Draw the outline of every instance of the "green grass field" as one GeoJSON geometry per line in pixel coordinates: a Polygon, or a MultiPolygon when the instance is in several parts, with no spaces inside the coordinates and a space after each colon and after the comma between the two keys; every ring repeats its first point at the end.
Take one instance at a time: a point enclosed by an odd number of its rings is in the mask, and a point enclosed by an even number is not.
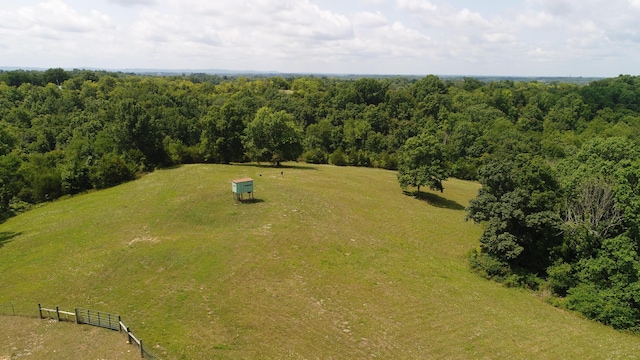
{"type": "Polygon", "coordinates": [[[627,359],[640,357],[640,337],[618,332],[547,304],[540,296],[522,290],[510,289],[478,277],[469,271],[464,254],[476,246],[482,228],[464,221],[464,207],[480,187],[476,183],[454,180],[446,181],[444,193],[429,193],[425,200],[404,195],[393,172],[375,169],[301,165],[281,169],[241,165],[194,165],[158,171],[125,185],[48,204],[0,224],[0,303],[15,302],[17,312],[33,315],[38,303],[68,309],[83,307],[121,314],[130,328],[159,354],[168,359],[340,359],[353,358],[410,359],[627,359]],[[254,177],[257,203],[237,204],[232,199],[230,180],[242,177],[254,177]]]}
{"type": "Polygon", "coordinates": [[[4,316],[0,316],[0,360],[9,360],[25,358],[30,359],[64,360],[73,359],[112,359],[133,360],[140,359],[139,349],[126,343],[126,336],[117,332],[86,325],[80,326],[67,322],[57,322],[53,320],[42,320],[35,318],[4,316]]]}

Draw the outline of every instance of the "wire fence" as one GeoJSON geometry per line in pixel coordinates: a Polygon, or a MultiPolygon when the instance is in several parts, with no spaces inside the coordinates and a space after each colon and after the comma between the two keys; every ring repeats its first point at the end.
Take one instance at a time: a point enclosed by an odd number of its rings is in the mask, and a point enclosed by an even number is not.
{"type": "Polygon", "coordinates": [[[87,324],[99,327],[101,327],[113,330],[120,330],[119,325],[121,319],[119,315],[101,312],[93,310],[87,309],[76,308],[75,311],[76,321],[81,324],[87,324]]]}
{"type": "Polygon", "coordinates": [[[128,327],[121,321],[119,321],[119,332],[127,334],[127,343],[136,345],[139,348],[142,358],[152,359],[156,360],[160,360],[160,357],[153,353],[149,348],[144,346],[142,340],[138,338],[131,332],[129,327],[128,327]]]}
{"type": "Polygon", "coordinates": [[[144,346],[142,340],[134,335],[129,328],[122,321],[120,315],[80,308],[75,308],[73,312],[60,310],[57,305],[54,309],[44,308],[38,303],[39,315],[41,319],[54,319],[58,321],[70,321],[79,324],[85,324],[109,329],[123,333],[127,336],[127,343],[135,345],[140,351],[141,358],[156,360],[162,359],[146,346],[144,346]]]}

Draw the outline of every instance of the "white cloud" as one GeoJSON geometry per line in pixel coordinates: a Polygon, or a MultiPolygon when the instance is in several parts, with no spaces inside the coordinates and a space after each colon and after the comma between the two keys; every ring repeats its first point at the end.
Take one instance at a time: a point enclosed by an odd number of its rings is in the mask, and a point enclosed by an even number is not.
{"type": "Polygon", "coordinates": [[[355,26],[366,27],[378,27],[386,25],[389,23],[388,19],[384,15],[379,12],[363,12],[357,13],[354,17],[353,22],[355,26]]]}
{"type": "Polygon", "coordinates": [[[15,11],[0,10],[0,28],[13,29],[21,32],[26,31],[30,31],[40,28],[52,32],[63,32],[86,33],[99,29],[111,27],[111,22],[109,17],[96,11],[92,11],[88,14],[80,14],[65,3],[59,0],[50,0],[34,6],[21,7],[15,11]]]}
{"type": "Polygon", "coordinates": [[[112,55],[121,56],[124,52],[118,41],[122,36],[118,27],[108,15],[95,10],[79,11],[62,1],[58,0],[48,0],[31,5],[15,7],[0,11],[0,43],[3,48],[3,63],[17,66],[56,67],[69,67],[90,66],[97,59],[111,59],[112,55]]]}
{"type": "Polygon", "coordinates": [[[244,29],[247,34],[270,34],[274,36],[282,36],[313,40],[341,39],[352,35],[352,25],[346,16],[322,9],[308,0],[297,1],[291,0],[278,0],[274,1],[260,0],[250,2],[240,2],[235,0],[201,1],[192,1],[187,10],[176,1],[172,0],[172,5],[177,9],[182,9],[185,20],[191,20],[217,27],[222,31],[226,29],[244,29]]]}
{"type": "Polygon", "coordinates": [[[184,40],[184,35],[187,31],[188,22],[184,22],[179,16],[161,13],[153,10],[144,10],[139,15],[139,19],[132,25],[132,36],[141,41],[165,43],[184,40]]]}
{"type": "Polygon", "coordinates": [[[537,29],[541,30],[544,29],[548,29],[554,26],[555,21],[555,17],[549,13],[537,11],[529,10],[518,15],[516,19],[517,24],[525,28],[537,29]]]}
{"type": "Polygon", "coordinates": [[[398,0],[398,6],[403,9],[412,11],[427,12],[427,13],[434,12],[438,10],[437,6],[431,2],[426,0],[398,0]]]}
{"type": "Polygon", "coordinates": [[[84,0],[0,0],[0,46],[3,64],[10,66],[62,66],[200,68],[220,68],[261,70],[337,72],[448,73],[485,74],[511,72],[518,75],[557,68],[588,68],[588,59],[615,59],[615,64],[626,64],[628,70],[611,67],[614,74],[637,71],[633,59],[640,57],[640,0],[504,0],[488,2],[475,2],[459,0],[180,0],[110,0],[93,2],[84,0]],[[546,67],[535,67],[542,62],[546,67]]]}
{"type": "Polygon", "coordinates": [[[146,6],[155,5],[159,2],[156,0],[107,0],[107,2],[119,5],[126,7],[142,6],[146,6]]]}
{"type": "Polygon", "coordinates": [[[205,1],[191,1],[189,7],[181,6],[177,0],[168,0],[167,4],[172,8],[171,15],[157,11],[143,10],[133,26],[135,36],[141,47],[158,54],[187,53],[194,63],[193,67],[212,67],[231,66],[236,67],[243,62],[258,64],[251,67],[260,70],[265,68],[269,62],[285,59],[295,59],[300,62],[300,67],[310,64],[305,58],[312,58],[316,56],[326,56],[329,50],[340,52],[339,45],[353,38],[354,30],[351,20],[346,16],[323,9],[308,1],[296,1],[284,0],[272,1],[260,0],[249,3],[227,0],[213,2],[205,1]],[[223,65],[212,64],[214,60],[228,61],[223,65]]]}
{"type": "Polygon", "coordinates": [[[403,56],[410,57],[418,57],[423,56],[428,53],[433,44],[431,39],[418,31],[408,28],[401,23],[397,22],[387,25],[376,28],[369,28],[367,32],[360,33],[353,45],[360,45],[358,54],[362,52],[378,54],[382,56],[397,57],[403,56]]]}
{"type": "Polygon", "coordinates": [[[541,8],[543,12],[549,13],[553,16],[558,16],[558,17],[570,15],[576,8],[582,5],[578,2],[570,0],[530,0],[529,2],[532,7],[541,8]]]}
{"type": "MultiPolygon", "coordinates": [[[[570,0],[554,1],[546,0],[529,1],[531,12],[538,15],[532,18],[553,28],[556,43],[578,49],[591,49],[595,51],[601,51],[597,48],[604,46],[608,48],[615,43],[627,42],[640,44],[640,36],[637,25],[640,21],[640,7],[636,7],[640,2],[639,0],[622,1],[618,0],[586,0],[582,1],[570,0]]],[[[538,28],[543,31],[544,26],[538,28]]],[[[580,53],[581,57],[586,54],[580,53]]],[[[532,25],[530,21],[527,25],[532,25]]]]}
{"type": "Polygon", "coordinates": [[[465,8],[458,12],[457,12],[453,18],[458,25],[459,26],[463,26],[479,28],[489,28],[493,27],[493,24],[478,13],[469,11],[469,9],[465,8]]]}
{"type": "Polygon", "coordinates": [[[445,49],[453,56],[475,62],[505,62],[511,59],[524,64],[530,61],[554,61],[561,65],[575,61],[583,61],[591,55],[598,56],[609,48],[613,57],[617,57],[618,50],[623,43],[640,45],[640,30],[637,25],[640,19],[640,0],[528,0],[519,4],[515,2],[504,7],[503,12],[495,11],[486,14],[486,7],[479,3],[475,4],[465,3],[475,8],[455,7],[453,1],[439,0],[428,1],[412,0],[396,0],[398,7],[417,20],[426,34],[430,35],[439,44],[441,51],[445,49]]]}
{"type": "Polygon", "coordinates": [[[512,43],[516,41],[517,39],[515,35],[514,34],[504,33],[489,33],[484,35],[484,37],[488,42],[495,43],[512,43]]]}
{"type": "Polygon", "coordinates": [[[558,55],[555,52],[543,49],[544,48],[537,47],[535,48],[529,49],[526,53],[527,56],[537,61],[550,61],[558,55]]]}
{"type": "Polygon", "coordinates": [[[445,2],[438,5],[428,1],[420,0],[397,0],[398,7],[403,10],[408,12],[412,16],[420,19],[423,25],[439,28],[450,29],[469,28],[474,28],[476,32],[478,27],[486,29],[494,26],[492,22],[483,17],[480,13],[471,11],[467,8],[463,8],[459,10],[453,7],[445,2]]]}

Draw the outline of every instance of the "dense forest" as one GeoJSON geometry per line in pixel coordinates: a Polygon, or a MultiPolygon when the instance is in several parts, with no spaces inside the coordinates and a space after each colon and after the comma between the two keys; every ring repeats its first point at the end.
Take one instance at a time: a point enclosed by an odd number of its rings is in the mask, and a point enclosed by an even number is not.
{"type": "Polygon", "coordinates": [[[99,71],[51,69],[44,71],[0,71],[0,217],[5,218],[38,204],[64,196],[117,185],[156,168],[188,163],[222,163],[256,161],[278,164],[290,160],[399,170],[401,186],[426,186],[443,191],[441,180],[449,176],[479,181],[483,187],[468,208],[468,219],[484,225],[479,249],[468,255],[471,266],[481,274],[513,286],[524,286],[550,293],[549,301],[620,329],[640,330],[640,159],[640,77],[621,76],[580,85],[556,82],[499,81],[483,82],[473,78],[444,79],[431,75],[421,78],[400,77],[347,79],[324,77],[228,77],[200,74],[181,76],[147,76],[99,71]],[[421,168],[426,177],[422,180],[406,176],[407,169],[421,168]]]}

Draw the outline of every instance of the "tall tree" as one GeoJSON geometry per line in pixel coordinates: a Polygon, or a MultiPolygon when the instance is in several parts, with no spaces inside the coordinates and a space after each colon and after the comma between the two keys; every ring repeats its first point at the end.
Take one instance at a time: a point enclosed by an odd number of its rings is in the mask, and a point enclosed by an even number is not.
{"type": "Polygon", "coordinates": [[[134,159],[144,168],[152,168],[163,163],[166,156],[162,143],[162,135],[155,120],[149,114],[146,109],[135,101],[130,99],[125,99],[115,105],[113,124],[113,140],[118,151],[123,154],[134,157],[138,154],[142,154],[142,159],[134,159]]]}
{"type": "Polygon", "coordinates": [[[243,161],[244,153],[241,137],[245,128],[243,120],[248,115],[243,112],[235,102],[227,102],[222,107],[215,106],[211,107],[208,114],[201,121],[203,129],[201,137],[201,146],[206,160],[210,162],[217,162],[228,163],[234,161],[243,161]]]}
{"type": "Polygon", "coordinates": [[[552,249],[561,243],[560,218],[557,211],[560,201],[560,185],[554,172],[542,159],[523,154],[517,156],[512,160],[493,160],[480,169],[479,176],[482,186],[476,198],[469,202],[467,218],[477,223],[485,223],[485,228],[480,240],[482,252],[512,267],[528,270],[533,273],[543,273],[551,261],[550,256],[552,249]]]}
{"type": "Polygon", "coordinates": [[[282,161],[296,160],[301,155],[303,150],[302,143],[302,130],[296,125],[292,115],[284,111],[275,112],[267,106],[259,109],[253,121],[249,123],[245,131],[245,135],[243,142],[247,156],[254,161],[267,161],[279,166],[282,161]]]}
{"type": "Polygon", "coordinates": [[[60,85],[71,77],[68,72],[61,68],[50,68],[43,73],[43,84],[52,83],[56,85],[60,85]]]}
{"type": "Polygon", "coordinates": [[[397,155],[398,169],[398,179],[401,187],[405,189],[409,186],[416,186],[419,194],[421,186],[428,186],[434,190],[443,191],[442,181],[448,178],[449,174],[449,169],[444,156],[440,142],[432,135],[424,132],[418,136],[409,138],[399,150],[397,155]]]}

